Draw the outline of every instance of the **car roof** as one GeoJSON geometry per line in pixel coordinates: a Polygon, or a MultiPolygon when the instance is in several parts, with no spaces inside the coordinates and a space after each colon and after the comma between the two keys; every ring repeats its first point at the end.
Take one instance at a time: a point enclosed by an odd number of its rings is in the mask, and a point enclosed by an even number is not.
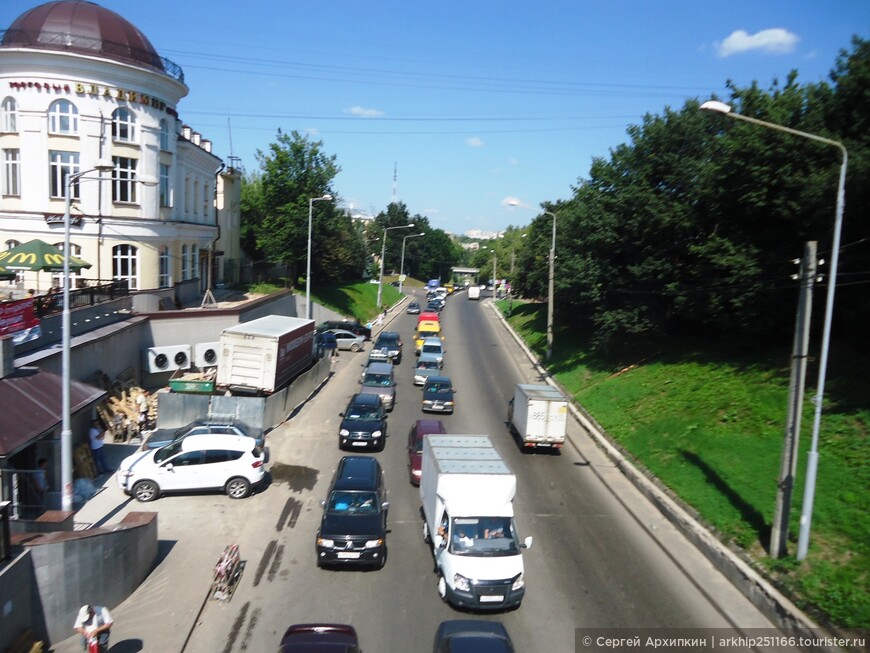
{"type": "Polygon", "coordinates": [[[336,328],[332,328],[334,329],[329,329],[328,331],[336,334],[341,333],[347,334],[351,335],[355,337],[361,337],[363,336],[353,333],[353,332],[346,329],[336,328]]]}
{"type": "Polygon", "coordinates": [[[423,345],[428,344],[442,344],[442,340],[438,337],[432,336],[428,336],[424,338],[423,339],[423,345]]]}
{"type": "Polygon", "coordinates": [[[364,373],[388,374],[393,372],[393,364],[388,362],[372,362],[367,365],[364,373]]]}
{"type": "Polygon", "coordinates": [[[196,434],[185,437],[181,442],[181,451],[189,451],[209,449],[225,449],[246,451],[255,446],[255,442],[253,438],[246,436],[230,434],[196,434]]]}
{"type": "Polygon", "coordinates": [[[435,383],[444,383],[452,385],[450,378],[445,376],[429,376],[425,384],[428,385],[435,383]]]}
{"type": "Polygon", "coordinates": [[[316,624],[299,624],[290,626],[285,633],[281,641],[280,653],[291,653],[321,650],[324,645],[328,645],[328,650],[336,650],[333,645],[342,645],[345,650],[358,645],[358,638],[355,630],[351,625],[314,623],[316,624]]]}
{"type": "Polygon", "coordinates": [[[416,421],[416,429],[417,437],[420,438],[427,434],[446,434],[446,428],[441,420],[433,419],[421,419],[416,421]]]}
{"type": "Polygon", "coordinates": [[[382,400],[380,395],[369,393],[357,393],[351,397],[350,404],[355,405],[373,405],[371,404],[379,405],[382,400]]]}
{"type": "Polygon", "coordinates": [[[426,361],[438,362],[438,355],[434,353],[430,352],[424,352],[419,355],[418,362],[426,361]]]}
{"type": "Polygon", "coordinates": [[[380,470],[380,463],[372,456],[345,456],[340,461],[337,468],[335,481],[332,489],[343,490],[376,490],[378,485],[380,470]]]}

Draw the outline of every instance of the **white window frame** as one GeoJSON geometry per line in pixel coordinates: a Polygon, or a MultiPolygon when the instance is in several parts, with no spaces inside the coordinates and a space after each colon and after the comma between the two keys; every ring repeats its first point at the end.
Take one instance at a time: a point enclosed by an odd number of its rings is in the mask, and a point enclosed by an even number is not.
{"type": "MultiPolygon", "coordinates": [[[[65,188],[68,175],[79,173],[79,153],[75,152],[55,150],[49,150],[49,197],[57,199],[65,199],[65,188]]],[[[71,199],[79,199],[79,185],[77,181],[70,187],[71,199]]]]}
{"type": "Polygon", "coordinates": [[[54,134],[69,135],[78,134],[79,127],[78,122],[78,110],[75,104],[66,99],[60,99],[55,101],[50,105],[48,114],[49,122],[49,133],[54,134]]]}
{"type": "Polygon", "coordinates": [[[134,290],[138,289],[138,247],[128,244],[117,245],[112,248],[112,272],[114,280],[128,280],[129,290],[134,290]]]}
{"type": "Polygon", "coordinates": [[[114,203],[133,204],[137,204],[137,186],[136,175],[138,159],[123,157],[113,157],[113,161],[115,165],[112,183],[112,198],[114,203]]]}
{"type": "Polygon", "coordinates": [[[199,261],[198,259],[199,253],[197,245],[193,244],[190,249],[191,254],[190,255],[191,260],[190,271],[190,278],[194,279],[199,277],[199,261]]]}
{"type": "Polygon", "coordinates": [[[169,248],[166,246],[162,246],[159,251],[159,288],[169,288],[172,281],[170,263],[171,265],[171,260],[169,248]]]}
{"type": "Polygon", "coordinates": [[[160,163],[159,168],[159,205],[163,208],[167,208],[172,206],[170,184],[170,165],[160,163]]]}
{"type": "Polygon", "coordinates": [[[169,130],[168,123],[165,119],[161,119],[159,125],[159,149],[162,151],[169,151],[169,130]]]}
{"type": "MultiPolygon", "coordinates": [[[[63,289],[63,272],[52,273],[52,286],[63,289]]],[[[74,243],[70,243],[70,252],[72,256],[81,258],[81,246],[74,243]]],[[[70,281],[70,289],[75,289],[77,286],[77,280],[79,279],[79,275],[71,270],[69,275],[70,281]]],[[[64,251],[64,242],[59,242],[53,244],[62,254],[64,251]]]]}
{"type": "Polygon", "coordinates": [[[7,133],[18,133],[17,122],[18,112],[16,100],[12,97],[5,97],[0,105],[0,114],[2,114],[2,121],[0,121],[0,131],[7,133]]]}
{"type": "Polygon", "coordinates": [[[117,142],[136,143],[136,116],[131,110],[121,106],[112,113],[112,135],[113,141],[117,142]]]}
{"type": "Polygon", "coordinates": [[[11,197],[14,196],[20,197],[21,185],[21,169],[20,150],[17,148],[3,148],[3,162],[2,195],[11,197]]]}

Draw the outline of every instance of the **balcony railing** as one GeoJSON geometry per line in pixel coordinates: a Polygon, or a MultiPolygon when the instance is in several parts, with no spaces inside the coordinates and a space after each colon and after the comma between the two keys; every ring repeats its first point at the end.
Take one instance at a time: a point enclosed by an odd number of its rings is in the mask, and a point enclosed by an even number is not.
{"type": "MultiPolygon", "coordinates": [[[[70,290],[70,309],[87,307],[114,300],[121,297],[130,296],[128,280],[93,280],[83,279],[78,281],[85,286],[70,290]]],[[[34,309],[36,316],[40,319],[61,313],[63,309],[63,292],[59,289],[48,294],[34,297],[34,309]]]]}

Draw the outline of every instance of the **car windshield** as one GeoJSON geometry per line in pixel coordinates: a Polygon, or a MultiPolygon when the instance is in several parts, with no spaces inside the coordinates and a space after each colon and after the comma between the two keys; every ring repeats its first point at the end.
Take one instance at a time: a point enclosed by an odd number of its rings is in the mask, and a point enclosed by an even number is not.
{"type": "Polygon", "coordinates": [[[331,494],[327,504],[327,510],[330,512],[348,514],[374,514],[378,513],[377,497],[375,493],[371,492],[361,492],[335,491],[331,494]]]}
{"type": "Polygon", "coordinates": [[[154,456],[154,461],[159,464],[177,454],[181,451],[183,440],[179,440],[157,450],[154,456]]]}
{"type": "Polygon", "coordinates": [[[398,343],[398,339],[394,337],[387,337],[383,336],[378,339],[377,344],[378,347],[395,347],[398,343]]]}
{"type": "Polygon", "coordinates": [[[346,419],[355,420],[375,420],[380,418],[379,411],[375,408],[370,408],[367,406],[359,406],[355,405],[350,407],[346,414],[346,419]]]}
{"type": "Polygon", "coordinates": [[[425,361],[418,361],[417,369],[433,370],[438,369],[438,365],[437,361],[431,360],[425,361]]]}
{"type": "Polygon", "coordinates": [[[427,392],[431,392],[439,394],[448,394],[451,390],[450,384],[446,383],[431,383],[426,388],[427,392]]]}
{"type": "Polygon", "coordinates": [[[432,344],[424,344],[422,348],[422,353],[429,353],[440,354],[442,351],[440,345],[432,344]]]}
{"type": "Polygon", "coordinates": [[[383,387],[389,387],[391,384],[390,376],[386,374],[367,373],[362,384],[366,386],[383,387]]]}
{"type": "Polygon", "coordinates": [[[516,534],[512,518],[508,517],[465,517],[453,519],[450,532],[450,544],[451,552],[458,555],[487,556],[500,556],[517,554],[519,550],[516,534]]]}

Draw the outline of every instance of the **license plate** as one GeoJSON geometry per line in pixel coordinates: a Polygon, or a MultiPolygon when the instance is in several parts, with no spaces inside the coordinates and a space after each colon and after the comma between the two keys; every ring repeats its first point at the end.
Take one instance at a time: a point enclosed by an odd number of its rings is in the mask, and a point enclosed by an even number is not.
{"type": "Polygon", "coordinates": [[[503,595],[484,595],[479,598],[480,602],[501,602],[505,599],[503,595]]]}
{"type": "Polygon", "coordinates": [[[443,410],[444,407],[441,405],[437,405],[437,404],[431,406],[432,410],[443,410]]]}
{"type": "Polygon", "coordinates": [[[352,441],[352,446],[361,447],[366,447],[368,443],[364,441],[354,441],[353,443],[352,441]]]}
{"type": "Polygon", "coordinates": [[[358,559],[360,556],[360,552],[337,552],[337,559],[358,559]]]}

